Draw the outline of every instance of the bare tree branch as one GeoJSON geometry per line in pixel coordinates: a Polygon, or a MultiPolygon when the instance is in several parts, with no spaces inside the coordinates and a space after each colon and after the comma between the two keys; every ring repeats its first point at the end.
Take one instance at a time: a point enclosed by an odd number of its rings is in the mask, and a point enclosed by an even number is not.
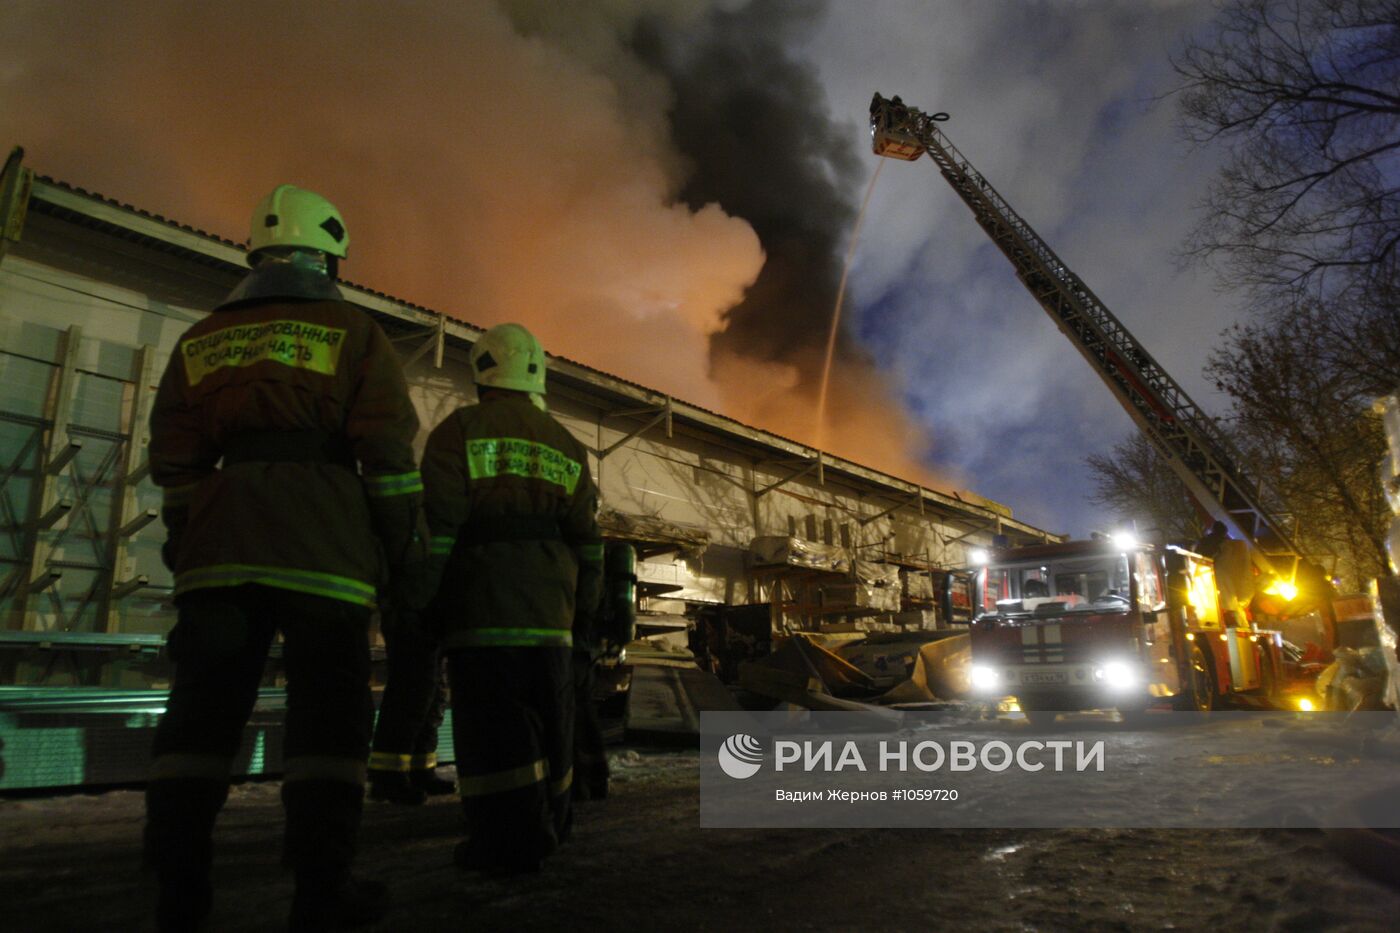
{"type": "Polygon", "coordinates": [[[1211,262],[1226,285],[1244,286],[1259,307],[1276,304],[1278,292],[1304,287],[1320,301],[1354,289],[1378,287],[1376,279],[1394,275],[1392,256],[1400,229],[1400,159],[1400,0],[1226,0],[1213,33],[1189,43],[1173,62],[1182,84],[1176,90],[1186,135],[1198,143],[1228,146],[1228,158],[1212,186],[1203,215],[1184,250],[1187,256],[1211,262]]]}

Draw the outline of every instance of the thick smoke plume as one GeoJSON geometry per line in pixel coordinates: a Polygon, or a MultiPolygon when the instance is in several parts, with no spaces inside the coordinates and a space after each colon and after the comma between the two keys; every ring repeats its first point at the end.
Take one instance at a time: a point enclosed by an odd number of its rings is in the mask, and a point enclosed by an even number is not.
{"type": "MultiPolygon", "coordinates": [[[[783,49],[818,9],[812,6],[624,0],[574,5],[531,0],[386,4],[353,0],[216,3],[72,0],[60,4],[20,0],[7,10],[9,60],[0,67],[0,141],[26,145],[29,164],[41,171],[239,241],[254,201],[284,180],[320,191],[341,206],[352,232],[347,278],[483,325],[517,319],[536,331],[549,350],[799,440],[813,439],[816,389],[842,252],[867,170],[856,160],[860,113],[845,127],[832,127],[812,73],[783,49]]],[[[928,482],[906,451],[922,449],[876,370],[843,340],[833,383],[827,447],[854,460],[928,482]]]]}
{"type": "Polygon", "coordinates": [[[863,102],[857,102],[850,123],[833,124],[815,69],[791,52],[823,18],[823,2],[756,2],[711,12],[701,27],[678,33],[657,20],[641,22],[633,42],[642,58],[666,74],[676,96],[672,114],[674,141],[692,166],[680,195],[692,208],[711,203],[751,223],[765,251],[765,264],[741,303],[728,310],[710,345],[712,370],[731,410],[745,410],[757,422],[808,441],[824,435],[840,453],[907,477],[928,480],[928,470],[908,455],[928,444],[892,397],[892,388],[844,331],[838,331],[825,432],[815,424],[818,395],[847,240],[854,232],[861,192],[872,171],[872,157],[861,157],[863,102]]]}

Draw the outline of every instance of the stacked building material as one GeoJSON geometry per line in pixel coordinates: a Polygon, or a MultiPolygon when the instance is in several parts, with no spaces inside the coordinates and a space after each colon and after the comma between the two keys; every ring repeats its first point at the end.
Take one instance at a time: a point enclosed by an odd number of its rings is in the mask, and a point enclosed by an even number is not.
{"type": "Polygon", "coordinates": [[[852,564],[849,552],[840,546],[824,544],[790,536],[761,536],[753,538],[749,548],[751,563],[756,566],[785,565],[845,574],[851,570],[852,564]]]}

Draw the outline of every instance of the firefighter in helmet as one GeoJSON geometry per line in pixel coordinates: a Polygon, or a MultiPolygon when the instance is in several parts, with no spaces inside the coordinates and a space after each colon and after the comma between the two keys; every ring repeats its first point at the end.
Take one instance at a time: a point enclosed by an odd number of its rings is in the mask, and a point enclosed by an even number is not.
{"type": "Polygon", "coordinates": [[[362,803],[371,725],[369,624],[378,593],[398,573],[428,560],[420,481],[411,446],[419,425],[398,359],[377,323],[344,300],[334,280],[349,243],[345,223],[331,202],[310,191],[282,184],[258,205],[252,218],[248,273],[222,304],[181,336],[162,377],[151,414],[150,455],[152,478],[164,491],[165,559],[173,573],[178,619],[167,644],[174,663],[173,690],[156,731],[146,802],[145,852],[159,879],[158,928],[197,929],[210,910],[211,835],[274,635],[282,635],[287,689],[282,796],[286,817],[284,861],[295,871],[292,929],[334,929],[377,919],[384,889],[350,875],[362,803]]]}
{"type": "Polygon", "coordinates": [[[468,837],[456,849],[456,862],[464,868],[507,874],[534,870],[568,834],[571,823],[573,688],[570,667],[575,619],[586,624],[600,597],[603,551],[595,515],[597,497],[582,444],[544,409],[546,359],[538,341],[519,324],[502,324],[480,336],[468,357],[480,400],[453,413],[431,432],[423,458],[425,501],[435,557],[446,567],[427,615],[441,631],[451,692],[458,779],[468,837]]]}

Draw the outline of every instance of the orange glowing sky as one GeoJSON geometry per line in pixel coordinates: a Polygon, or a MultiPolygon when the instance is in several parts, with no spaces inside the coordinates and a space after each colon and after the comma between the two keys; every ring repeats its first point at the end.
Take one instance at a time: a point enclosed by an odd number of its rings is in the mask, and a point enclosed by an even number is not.
{"type": "MultiPolygon", "coordinates": [[[[666,116],[671,94],[663,79],[636,64],[618,37],[627,18],[645,12],[684,21],[701,7],[669,2],[609,2],[590,10],[555,11],[571,21],[527,38],[495,4],[266,3],[73,2],[21,4],[10,11],[12,59],[0,72],[0,137],[28,148],[27,163],[38,171],[229,238],[242,241],[251,205],[276,183],[292,182],[329,196],[346,216],[352,240],[344,277],[482,326],[515,319],[534,329],[548,350],[802,442],[816,440],[814,395],[796,368],[734,353],[710,353],[710,339],[759,272],[765,256],[752,227],[713,204],[694,210],[675,202],[688,168],[671,144],[666,116]]],[[[928,485],[947,485],[914,456],[929,440],[907,419],[884,378],[864,360],[837,357],[823,445],[837,455],[928,485]]],[[[516,16],[545,16],[550,5],[516,4],[516,16]]]]}

